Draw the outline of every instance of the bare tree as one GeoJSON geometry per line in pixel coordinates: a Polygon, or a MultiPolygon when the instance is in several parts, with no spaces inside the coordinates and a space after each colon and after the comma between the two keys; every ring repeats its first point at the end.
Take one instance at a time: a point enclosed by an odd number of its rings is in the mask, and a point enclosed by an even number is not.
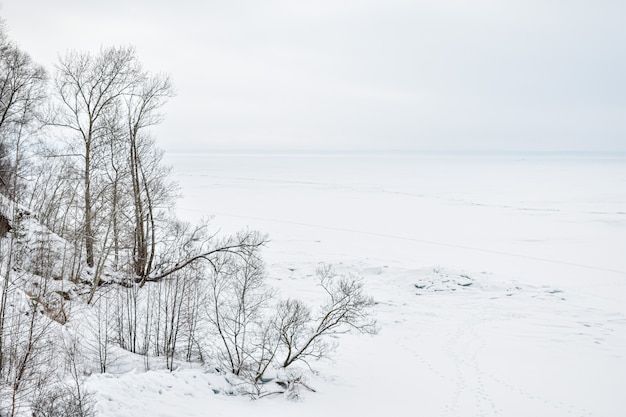
{"type": "Polygon", "coordinates": [[[230,255],[223,256],[214,264],[215,268],[209,279],[209,299],[207,305],[210,309],[207,316],[217,336],[216,345],[221,365],[231,373],[256,379],[258,370],[265,366],[258,363],[266,358],[264,347],[267,346],[265,322],[273,293],[264,283],[264,271],[262,263],[256,253],[252,252],[242,257],[230,255]]]}
{"type": "Polygon", "coordinates": [[[133,259],[135,274],[139,277],[145,277],[149,275],[152,269],[156,246],[155,213],[158,204],[164,200],[171,200],[171,195],[162,174],[168,174],[160,162],[161,157],[145,132],[147,128],[160,122],[162,118],[159,110],[173,94],[171,83],[168,77],[143,74],[141,80],[125,98],[127,133],[127,144],[129,152],[130,172],[132,187],[135,233],[133,253],[133,259]]]}
{"type": "Polygon", "coordinates": [[[22,154],[20,146],[28,131],[34,128],[39,115],[39,109],[45,98],[46,73],[44,68],[34,63],[29,55],[22,51],[18,47],[7,41],[3,33],[0,37],[0,191],[4,190],[10,198],[14,198],[17,191],[19,165],[22,159],[22,154]]]}
{"type": "Polygon", "coordinates": [[[280,363],[285,368],[297,361],[302,361],[306,362],[307,358],[319,358],[328,354],[328,346],[323,338],[334,333],[352,329],[362,333],[373,334],[377,331],[375,320],[371,318],[371,310],[374,304],[373,299],[365,294],[362,281],[353,276],[346,277],[337,275],[330,266],[321,266],[317,272],[320,284],[327,296],[327,301],[321,308],[318,316],[313,318],[310,309],[299,301],[291,300],[284,301],[279,305],[276,322],[284,357],[280,363]]]}
{"type": "Polygon", "coordinates": [[[74,151],[83,159],[84,203],[84,239],[87,265],[93,268],[95,239],[93,224],[94,220],[92,183],[96,166],[94,158],[105,145],[107,126],[104,122],[108,111],[119,104],[122,96],[130,91],[138,80],[140,70],[133,48],[106,48],[95,56],[85,53],[72,52],[63,57],[58,64],[55,82],[56,91],[61,103],[54,125],[66,128],[73,134],[74,143],[79,142],[80,146],[74,151]]]}

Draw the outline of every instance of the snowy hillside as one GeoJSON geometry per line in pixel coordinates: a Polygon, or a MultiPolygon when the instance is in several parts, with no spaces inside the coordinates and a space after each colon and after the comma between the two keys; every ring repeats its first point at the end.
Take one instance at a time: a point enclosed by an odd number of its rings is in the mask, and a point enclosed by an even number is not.
{"type": "MultiPolygon", "coordinates": [[[[320,360],[312,358],[284,370],[273,365],[264,375],[260,391],[253,391],[248,380],[220,367],[218,350],[191,347],[190,356],[183,354],[189,341],[180,336],[180,355],[161,355],[141,326],[157,326],[160,320],[147,321],[142,315],[164,314],[171,299],[185,310],[197,305],[190,299],[169,298],[167,291],[182,287],[149,283],[138,292],[112,283],[124,281],[107,267],[107,282],[88,305],[90,269],[85,269],[81,280],[47,279],[31,271],[20,275],[21,290],[14,294],[14,307],[28,312],[28,297],[45,281],[52,298],[39,306],[53,329],[46,334],[63,347],[76,346],[75,363],[83,388],[99,416],[205,416],[208,409],[212,415],[339,415],[350,413],[371,417],[379,414],[445,416],[622,416],[625,406],[621,394],[625,387],[626,312],[623,303],[624,287],[623,258],[608,257],[609,263],[594,265],[593,253],[582,252],[596,232],[608,238],[597,248],[609,254],[623,243],[622,200],[616,189],[577,188],[571,195],[553,194],[555,201],[529,201],[523,205],[548,205],[539,212],[509,207],[516,198],[550,192],[520,188],[526,183],[504,169],[499,180],[507,184],[506,202],[496,193],[472,195],[482,204],[459,204],[477,189],[465,188],[442,198],[438,192],[447,188],[437,180],[379,184],[380,176],[369,178],[360,165],[364,160],[341,159],[346,174],[334,173],[325,184],[312,181],[310,169],[294,170],[289,183],[272,176],[272,171],[248,164],[248,171],[237,165],[243,157],[204,158],[202,166],[212,167],[209,173],[189,163],[195,160],[182,157],[185,166],[174,165],[186,196],[178,208],[192,220],[201,214],[203,188],[210,187],[215,220],[226,233],[248,226],[270,231],[270,241],[260,254],[265,260],[265,283],[277,299],[297,299],[310,306],[322,306],[326,294],[315,276],[322,262],[331,265],[339,276],[361,276],[365,293],[372,295],[377,334],[334,332],[327,338],[333,352],[320,360]],[[128,317],[128,299],[137,304],[138,336],[137,354],[120,347],[120,329],[106,323],[128,317]],[[478,231],[481,219],[506,224],[508,228],[478,231]],[[447,213],[451,227],[432,224],[443,220],[435,213],[447,213]],[[395,210],[396,216],[372,220],[389,209],[395,210]],[[576,224],[577,238],[568,238],[570,224],[576,224]],[[148,354],[141,353],[141,343],[149,343],[148,354]],[[407,234],[420,225],[422,233],[407,234]],[[594,204],[593,212],[579,208],[594,204]],[[254,177],[254,187],[246,185],[254,177]],[[272,199],[257,199],[264,194],[272,199]]],[[[34,215],[24,215],[21,242],[25,256],[36,258],[34,249],[45,241],[55,254],[51,276],[62,277],[65,241],[41,226],[34,215]]],[[[601,167],[587,161],[598,180],[622,181],[626,176],[623,163],[601,167]]],[[[558,170],[582,169],[579,163],[552,161],[542,167],[558,170]]],[[[308,167],[327,168],[338,161],[320,159],[308,167]]],[[[288,161],[277,158],[267,165],[278,171],[288,161]]],[[[64,356],[51,362],[67,369],[68,359],[64,356]]],[[[563,181],[551,176],[557,190],[564,190],[563,181]]],[[[524,163],[511,163],[512,171],[523,168],[524,163]]],[[[64,372],[66,382],[72,383],[71,373],[64,372]]],[[[257,157],[265,168],[268,157],[257,157]]],[[[5,198],[4,207],[13,207],[5,198]]]]}

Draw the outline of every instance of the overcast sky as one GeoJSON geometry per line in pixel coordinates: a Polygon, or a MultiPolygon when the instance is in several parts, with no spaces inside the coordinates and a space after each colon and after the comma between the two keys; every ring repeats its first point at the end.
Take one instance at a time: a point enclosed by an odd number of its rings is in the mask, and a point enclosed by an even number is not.
{"type": "Polygon", "coordinates": [[[112,0],[99,2],[82,0],[0,0],[10,37],[39,62],[51,68],[59,55],[70,49],[98,51],[101,46],[134,44],[145,67],[156,72],[167,72],[172,76],[177,94],[166,109],[167,119],[155,132],[162,147],[169,151],[202,150],[508,150],[544,151],[559,150],[626,151],[626,0],[425,0],[343,1],[339,0],[289,1],[112,0]]]}

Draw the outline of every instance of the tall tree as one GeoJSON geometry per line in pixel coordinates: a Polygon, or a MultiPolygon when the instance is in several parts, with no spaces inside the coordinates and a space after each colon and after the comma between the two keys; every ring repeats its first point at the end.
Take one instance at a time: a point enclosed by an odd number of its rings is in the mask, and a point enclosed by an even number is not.
{"type": "Polygon", "coordinates": [[[129,93],[139,80],[141,71],[134,49],[129,47],[111,48],[101,50],[96,56],[86,53],[70,52],[58,63],[55,84],[56,92],[62,104],[54,124],[73,131],[73,140],[80,143],[78,155],[83,158],[84,204],[84,241],[87,266],[94,267],[94,258],[95,232],[93,228],[94,220],[92,187],[95,164],[94,158],[101,149],[106,147],[106,135],[107,129],[106,116],[114,107],[119,106],[123,95],[129,93]]]}
{"type": "Polygon", "coordinates": [[[13,181],[17,165],[20,161],[19,145],[27,130],[35,125],[38,118],[38,109],[45,98],[46,70],[35,63],[29,55],[7,40],[3,30],[0,25],[0,190],[4,190],[11,197],[15,197],[17,183],[13,181]]]}
{"type": "Polygon", "coordinates": [[[162,168],[160,153],[156,149],[144,130],[149,127],[160,122],[162,118],[159,110],[173,94],[171,83],[168,77],[156,75],[143,74],[141,81],[126,97],[125,101],[127,116],[127,135],[129,155],[129,165],[132,188],[134,215],[134,228],[135,232],[133,248],[133,265],[136,276],[145,277],[151,273],[156,247],[155,216],[156,206],[162,198],[166,199],[171,196],[162,174],[168,172],[162,168]]]}

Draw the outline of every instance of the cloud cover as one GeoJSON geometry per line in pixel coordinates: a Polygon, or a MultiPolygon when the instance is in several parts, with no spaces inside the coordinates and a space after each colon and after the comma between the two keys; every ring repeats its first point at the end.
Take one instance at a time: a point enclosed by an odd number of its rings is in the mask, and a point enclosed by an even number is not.
{"type": "Polygon", "coordinates": [[[108,2],[4,0],[1,11],[12,37],[37,60],[49,67],[68,49],[97,51],[101,46],[133,44],[147,69],[171,73],[178,93],[168,106],[166,122],[154,131],[163,147],[170,151],[261,150],[446,150],[544,151],[571,150],[626,152],[626,4],[622,1],[545,0],[357,1],[175,1],[114,0],[108,2]]]}

